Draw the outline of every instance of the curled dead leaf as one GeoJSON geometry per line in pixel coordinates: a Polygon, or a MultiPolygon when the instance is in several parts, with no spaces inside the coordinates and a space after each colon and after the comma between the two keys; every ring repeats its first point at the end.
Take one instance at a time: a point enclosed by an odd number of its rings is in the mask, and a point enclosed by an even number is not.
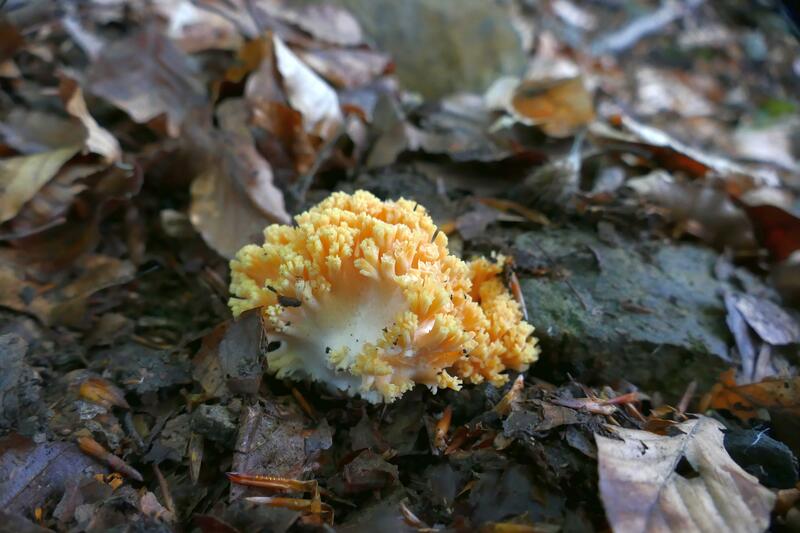
{"type": "Polygon", "coordinates": [[[759,409],[766,409],[772,412],[785,414],[795,417],[800,417],[800,378],[768,378],[759,382],[740,385],[736,383],[736,375],[734,370],[729,370],[722,374],[718,383],[713,386],[710,392],[703,400],[701,408],[706,409],[726,410],[743,420],[749,420],[758,416],[759,409]]]}
{"type": "Polygon", "coordinates": [[[99,125],[89,112],[82,90],[75,80],[63,76],[60,83],[59,91],[67,112],[79,120],[87,131],[87,137],[84,144],[87,151],[103,156],[107,162],[111,163],[121,160],[122,152],[118,141],[109,131],[99,125]]]}
{"type": "Polygon", "coordinates": [[[573,135],[585,127],[594,120],[595,114],[591,95],[580,76],[567,78],[544,78],[519,81],[510,77],[500,78],[487,92],[485,98],[488,109],[503,109],[517,120],[525,124],[538,126],[549,136],[561,138],[573,135]]]}
{"type": "Polygon", "coordinates": [[[279,37],[275,34],[273,41],[276,66],[282,77],[284,87],[290,105],[302,114],[306,131],[312,133],[325,140],[334,135],[342,123],[343,119],[336,92],[304,63],[300,59],[296,54],[289,49],[279,37]]]}

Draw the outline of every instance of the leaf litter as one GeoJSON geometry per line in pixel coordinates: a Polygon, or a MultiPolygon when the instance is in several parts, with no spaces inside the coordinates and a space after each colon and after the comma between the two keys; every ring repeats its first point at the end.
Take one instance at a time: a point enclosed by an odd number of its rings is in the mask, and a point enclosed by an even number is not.
{"type": "Polygon", "coordinates": [[[800,262],[796,136],[797,44],[780,12],[761,6],[682,3],[597,2],[585,6],[569,0],[496,4],[341,0],[307,3],[260,0],[56,3],[9,1],[0,6],[0,463],[3,521],[19,530],[269,530],[528,531],[792,530],[800,521],[797,491],[800,262]],[[291,217],[335,191],[358,188],[389,198],[404,196],[426,205],[460,256],[499,252],[515,259],[504,279],[523,304],[545,347],[541,361],[500,388],[485,384],[434,394],[418,388],[391,405],[375,406],[304,383],[286,383],[264,373],[264,353],[271,348],[255,313],[233,322],[226,305],[230,257],[272,223],[291,223],[291,217]]]}

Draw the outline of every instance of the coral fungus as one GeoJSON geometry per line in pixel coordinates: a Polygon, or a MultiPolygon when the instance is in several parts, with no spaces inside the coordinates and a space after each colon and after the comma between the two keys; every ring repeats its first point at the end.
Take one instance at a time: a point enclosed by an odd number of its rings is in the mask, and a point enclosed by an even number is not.
{"type": "Polygon", "coordinates": [[[539,356],[532,326],[523,321],[519,304],[512,298],[500,277],[504,261],[501,256],[492,261],[480,258],[468,263],[448,252],[446,235],[438,230],[423,207],[409,200],[381,201],[369,192],[359,191],[353,194],[334,193],[323,202],[296,217],[296,226],[274,225],[265,228],[265,244],[244,246],[231,263],[232,277],[230,306],[235,316],[260,307],[269,343],[267,366],[280,377],[308,378],[373,402],[393,401],[418,383],[436,388],[460,388],[462,381],[476,383],[487,381],[497,385],[507,382],[504,369],[524,370],[539,356]]]}

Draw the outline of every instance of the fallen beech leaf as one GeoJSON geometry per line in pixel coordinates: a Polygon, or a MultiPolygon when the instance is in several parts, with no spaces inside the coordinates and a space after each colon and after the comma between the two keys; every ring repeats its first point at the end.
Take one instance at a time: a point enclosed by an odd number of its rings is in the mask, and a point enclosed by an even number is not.
{"type": "Polygon", "coordinates": [[[133,277],[135,269],[130,262],[99,255],[83,257],[75,266],[78,276],[72,281],[55,289],[26,278],[26,272],[9,265],[0,265],[0,304],[15,310],[34,314],[46,325],[78,325],[84,318],[87,299],[96,292],[109,287],[130,281],[133,277]]]}
{"type": "Polygon", "coordinates": [[[665,171],[657,170],[647,175],[629,180],[625,184],[641,197],[667,210],[669,218],[684,231],[716,246],[722,247],[729,246],[739,250],[754,250],[756,245],[750,223],[746,215],[730,198],[726,192],[710,185],[698,181],[688,182],[679,181],[665,171]]]}
{"type": "Polygon", "coordinates": [[[314,38],[331,44],[343,46],[357,46],[363,42],[362,30],[356,18],[347,10],[331,4],[310,4],[299,6],[293,6],[288,2],[281,10],[270,13],[277,17],[293,24],[312,35],[314,38]]]}
{"type": "Polygon", "coordinates": [[[87,400],[98,404],[108,409],[114,406],[126,409],[130,408],[121,389],[112,383],[105,379],[97,377],[89,377],[79,386],[79,396],[87,400]]]}
{"type": "Polygon", "coordinates": [[[786,259],[795,251],[800,249],[800,218],[793,214],[775,205],[742,205],[754,226],[756,235],[759,241],[771,254],[776,261],[782,261],[786,259]]]}
{"type": "Polygon", "coordinates": [[[256,242],[264,227],[273,221],[266,217],[241,191],[231,177],[227,176],[218,168],[210,167],[194,180],[191,187],[192,200],[189,213],[191,222],[203,237],[210,247],[226,258],[232,258],[238,250],[247,243],[256,242]]]}
{"type": "Polygon", "coordinates": [[[145,123],[162,115],[166,115],[167,132],[172,136],[178,136],[180,126],[191,107],[204,102],[204,88],[196,76],[188,58],[167,38],[158,32],[155,26],[151,25],[129,37],[115,41],[103,50],[95,63],[89,68],[87,90],[108,100],[127,113],[138,123],[145,123]]]}
{"type": "Polygon", "coordinates": [[[673,427],[683,433],[671,437],[658,435],[646,431],[608,427],[620,440],[596,435],[600,493],[610,525],[615,532],[723,531],[762,532],[768,527],[775,496],[771,491],[759,484],[756,478],[743,470],[728,455],[723,444],[723,425],[711,418],[701,417],[673,427]]]}
{"type": "Polygon", "coordinates": [[[379,52],[369,50],[337,48],[333,49],[321,49],[303,50],[297,52],[301,59],[322,76],[338,88],[350,89],[365,85],[392,68],[392,61],[389,55],[379,52]]]}
{"type": "Polygon", "coordinates": [[[50,181],[64,164],[78,152],[80,146],[72,146],[32,155],[12,157],[0,161],[0,223],[5,222],[15,217],[25,203],[32,199],[42,187],[50,181]]]}
{"type": "Polygon", "coordinates": [[[248,123],[250,111],[244,100],[231,98],[217,107],[216,116],[222,130],[221,143],[219,154],[221,167],[225,175],[230,176],[250,200],[269,218],[277,222],[287,223],[290,218],[286,210],[283,194],[273,183],[273,170],[270,164],[257,150],[248,123]]]}
{"type": "Polygon", "coordinates": [[[106,469],[81,452],[76,444],[65,442],[47,442],[37,445],[30,439],[16,434],[12,434],[0,440],[0,508],[11,512],[30,513],[36,505],[40,505],[49,498],[55,496],[60,497],[68,483],[91,477],[95,474],[106,472],[106,469]]]}
{"type": "Polygon", "coordinates": [[[0,239],[7,240],[13,240],[31,236],[64,223],[76,197],[88,189],[84,179],[105,169],[105,163],[88,163],[70,162],[57,172],[56,176],[41,188],[32,199],[23,206],[15,217],[8,223],[9,231],[0,234],[0,239]]]}
{"type": "Polygon", "coordinates": [[[744,294],[736,297],[736,307],[748,323],[763,340],[773,345],[784,345],[800,341],[800,324],[777,304],[765,299],[744,294]]]}
{"type": "Polygon", "coordinates": [[[0,123],[0,137],[6,145],[23,154],[30,154],[63,148],[77,144],[82,141],[85,136],[84,128],[77,120],[57,114],[35,109],[25,109],[17,106],[9,112],[0,123]]]}
{"type": "Polygon", "coordinates": [[[77,82],[67,77],[62,77],[59,89],[62,100],[68,113],[78,119],[83,125],[88,133],[85,142],[85,148],[90,152],[103,156],[107,162],[112,163],[120,160],[122,155],[121,149],[117,140],[110,132],[99,125],[89,112],[81,89],[77,82]]]}
{"type": "Polygon", "coordinates": [[[325,140],[331,137],[340,126],[343,120],[336,92],[293,53],[277,35],[273,35],[273,42],[276,65],[282,77],[283,83],[290,105],[302,114],[306,131],[314,134],[325,140]]]}
{"type": "Polygon", "coordinates": [[[140,167],[120,163],[110,166],[99,172],[92,171],[92,165],[75,165],[71,164],[35,196],[12,222],[15,227],[21,217],[26,217],[29,207],[42,208],[45,221],[47,218],[47,209],[54,208],[54,214],[66,209],[77,191],[83,190],[77,202],[89,209],[73,210],[74,215],[64,221],[62,217],[43,228],[28,229],[28,224],[22,224],[22,234],[27,230],[27,235],[3,236],[8,239],[14,238],[13,248],[0,248],[0,254],[8,267],[12,265],[38,278],[47,277],[58,271],[74,266],[80,257],[90,252],[100,238],[100,222],[117,208],[126,204],[140,191],[143,177],[140,167]],[[76,183],[68,183],[73,177],[80,181],[76,183]],[[75,170],[76,175],[70,178],[64,174],[70,174],[75,170]],[[58,184],[60,190],[49,190],[58,184]],[[60,182],[62,174],[66,181],[60,182]],[[85,177],[85,171],[91,174],[85,177]],[[40,203],[46,195],[46,201],[40,203]]]}
{"type": "Polygon", "coordinates": [[[566,79],[550,80],[534,80],[524,81],[515,88],[510,103],[510,111],[523,122],[539,126],[548,135],[555,137],[569,137],[592,121],[595,115],[591,96],[580,77],[566,79]]]}
{"type": "Polygon", "coordinates": [[[776,172],[765,168],[743,165],[721,156],[691,147],[683,143],[658,129],[639,122],[623,113],[612,116],[612,122],[618,129],[599,121],[593,122],[589,128],[589,132],[595,143],[600,145],[618,149],[629,149],[634,154],[647,156],[658,165],[668,170],[684,172],[695,177],[704,177],[711,173],[724,177],[727,192],[736,198],[752,188],[765,186],[772,187],[780,186],[781,180],[776,172]]]}
{"type": "Polygon", "coordinates": [[[193,53],[211,49],[222,50],[232,50],[238,48],[242,39],[238,32],[234,23],[221,15],[210,10],[194,6],[195,2],[184,0],[157,0],[152,3],[152,9],[169,22],[167,34],[185,53],[193,53]]]}
{"type": "Polygon", "coordinates": [[[735,370],[731,369],[722,374],[719,382],[713,386],[709,394],[704,400],[702,407],[728,411],[743,420],[749,420],[758,416],[758,409],[766,409],[773,412],[800,417],[800,377],[788,378],[768,378],[756,383],[740,385],[736,383],[735,370]]]}

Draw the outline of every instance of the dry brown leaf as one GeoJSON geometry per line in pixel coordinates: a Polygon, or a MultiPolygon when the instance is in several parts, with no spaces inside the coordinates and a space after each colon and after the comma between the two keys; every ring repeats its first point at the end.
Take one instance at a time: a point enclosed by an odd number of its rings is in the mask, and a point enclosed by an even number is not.
{"type": "Polygon", "coordinates": [[[198,80],[188,58],[167,38],[151,25],[131,36],[114,42],[104,49],[96,61],[89,69],[87,90],[108,100],[127,113],[137,123],[146,123],[165,114],[168,134],[177,136],[182,122],[192,107],[204,103],[204,88],[198,80]]]}
{"type": "Polygon", "coordinates": [[[357,46],[363,42],[363,36],[361,28],[355,17],[347,10],[331,4],[309,4],[302,6],[293,6],[294,2],[287,2],[278,10],[273,11],[269,14],[295,25],[308,33],[314,38],[331,44],[343,46],[357,46]]]}
{"type": "Polygon", "coordinates": [[[326,140],[336,133],[343,121],[343,117],[339,105],[338,97],[335,91],[288,48],[278,36],[274,35],[273,42],[276,66],[282,77],[283,85],[291,106],[302,114],[306,131],[326,140]]]}
{"type": "Polygon", "coordinates": [[[730,198],[724,190],[699,181],[687,182],[679,181],[665,171],[657,170],[647,175],[626,181],[626,186],[632,189],[641,197],[667,210],[669,219],[678,224],[681,230],[719,247],[729,246],[738,250],[752,250],[756,248],[755,238],[748,217],[730,198]]]}
{"type": "Polygon", "coordinates": [[[26,156],[11,157],[0,161],[0,223],[5,222],[15,217],[25,203],[32,199],[42,187],[52,179],[63,165],[79,151],[80,146],[72,146],[26,156]]]}
{"type": "Polygon", "coordinates": [[[11,434],[0,440],[0,505],[5,510],[15,512],[32,513],[34,508],[49,498],[59,498],[69,483],[79,482],[90,477],[96,473],[104,473],[107,469],[80,452],[76,444],[69,442],[46,442],[37,444],[32,440],[17,434],[11,434]]]}
{"type": "Polygon", "coordinates": [[[580,77],[566,79],[548,80],[534,80],[524,81],[516,87],[511,98],[511,112],[524,122],[539,126],[546,134],[555,137],[566,137],[571,136],[591,122],[595,115],[591,96],[580,77]]]}
{"type": "Polygon", "coordinates": [[[719,382],[713,386],[708,396],[704,398],[702,407],[728,411],[743,420],[749,420],[758,416],[759,409],[765,409],[774,414],[785,414],[796,418],[800,417],[800,378],[768,378],[756,383],[752,383],[741,385],[737,384],[735,370],[729,370],[722,374],[719,382]]]}
{"type": "Polygon", "coordinates": [[[773,345],[784,345],[800,342],[800,325],[794,317],[788,313],[779,305],[765,298],[759,298],[751,295],[743,294],[736,297],[736,307],[753,330],[765,341],[773,345]]]}
{"type": "Polygon", "coordinates": [[[765,204],[761,205],[750,205],[744,204],[743,207],[753,224],[760,243],[769,250],[773,258],[777,261],[787,260],[795,251],[800,250],[800,217],[776,205],[765,204]]]}
{"type": "Polygon", "coordinates": [[[87,135],[85,142],[85,147],[88,151],[102,156],[107,162],[112,163],[120,160],[122,155],[121,148],[116,138],[107,130],[99,125],[89,112],[82,90],[76,81],[67,77],[61,77],[59,91],[66,110],[71,115],[79,120],[86,129],[87,135]]]}
{"type": "Polygon", "coordinates": [[[298,54],[302,60],[331,83],[339,88],[352,89],[366,84],[392,68],[392,58],[387,54],[370,50],[336,48],[328,49],[298,50],[298,54]]]}
{"type": "Polygon", "coordinates": [[[190,220],[210,247],[226,258],[232,258],[239,249],[246,244],[257,242],[261,232],[271,221],[253,205],[237,186],[232,178],[222,173],[219,168],[210,167],[194,180],[191,187],[192,200],[190,210],[190,220]]]}
{"type": "Polygon", "coordinates": [[[75,279],[58,288],[39,283],[26,277],[26,272],[7,263],[0,266],[0,305],[22,312],[30,313],[36,316],[46,325],[64,325],[79,326],[84,318],[88,298],[93,294],[103,289],[130,281],[136,270],[130,262],[102,255],[92,255],[80,259],[75,266],[77,273],[75,279]]]}
{"type": "Polygon", "coordinates": [[[776,173],[766,168],[742,165],[723,157],[691,147],[683,143],[658,129],[639,122],[622,112],[611,117],[617,129],[597,120],[591,124],[589,131],[594,143],[619,149],[629,149],[633,154],[646,155],[658,165],[670,171],[680,171],[696,177],[703,177],[711,173],[725,177],[728,192],[735,197],[757,186],[779,186],[781,181],[776,173]]]}
{"type": "Polygon", "coordinates": [[[238,48],[242,40],[234,23],[219,14],[197,6],[192,0],[155,0],[152,4],[153,10],[168,21],[167,35],[186,53],[193,53],[211,49],[217,49],[232,50],[238,48]]]}
{"type": "Polygon", "coordinates": [[[760,485],[755,477],[747,473],[730,458],[723,445],[723,425],[713,419],[702,416],[675,426],[681,433],[675,436],[663,436],[640,430],[617,428],[612,430],[618,439],[595,435],[598,448],[600,494],[610,523],[615,532],[666,532],[670,531],[693,532],[762,532],[768,527],[775,496],[771,491],[760,485]]]}

